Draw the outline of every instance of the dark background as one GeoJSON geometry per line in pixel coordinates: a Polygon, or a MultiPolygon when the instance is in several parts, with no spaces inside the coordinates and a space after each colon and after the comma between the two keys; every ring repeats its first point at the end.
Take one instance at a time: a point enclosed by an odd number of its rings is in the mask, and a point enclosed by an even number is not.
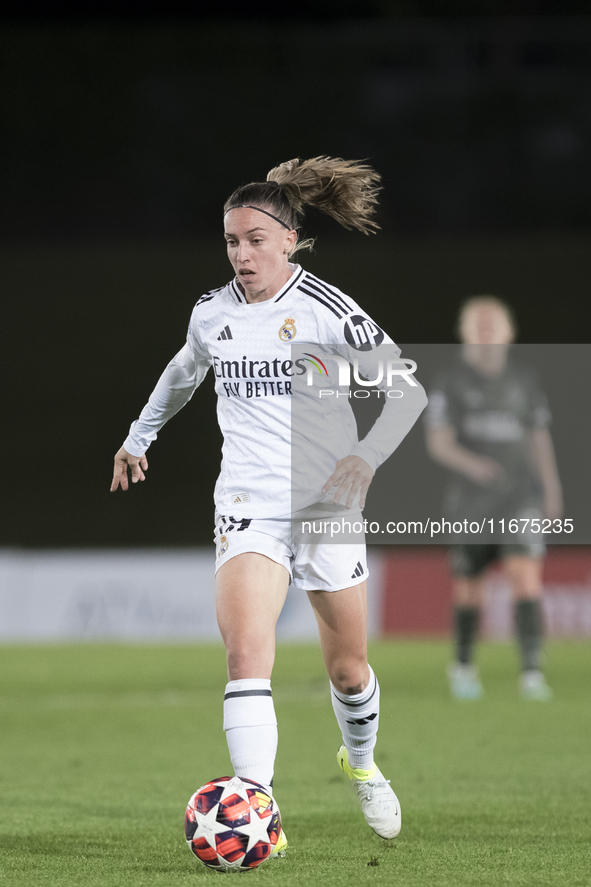
{"type": "MultiPolygon", "coordinates": [[[[125,494],[108,495],[112,458],[168,360],[182,346],[191,309],[198,296],[232,277],[221,236],[221,205],[237,184],[265,178],[268,169],[286,159],[324,154],[369,159],[383,177],[379,235],[367,239],[311,212],[304,233],[317,236],[316,253],[303,259],[305,266],[350,294],[399,342],[452,342],[457,307],[466,296],[486,292],[504,296],[515,308],[522,342],[577,343],[588,341],[591,204],[591,19],[584,3],[561,4],[562,16],[551,3],[395,3],[383,2],[299,3],[296,11],[259,4],[254,14],[239,3],[199,4],[190,15],[178,4],[143,3],[141,16],[132,4],[44,4],[5,4],[0,23],[0,218],[4,377],[1,544],[15,546],[183,545],[209,543],[220,443],[210,379],[150,450],[149,480],[125,494]]],[[[423,446],[419,428],[407,446],[423,446]]]]}

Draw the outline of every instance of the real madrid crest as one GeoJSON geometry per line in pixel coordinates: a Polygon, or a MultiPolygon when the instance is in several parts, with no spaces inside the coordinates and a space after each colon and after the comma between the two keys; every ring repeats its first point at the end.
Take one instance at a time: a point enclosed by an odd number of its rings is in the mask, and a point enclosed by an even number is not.
{"type": "Polygon", "coordinates": [[[294,318],[289,317],[285,319],[285,320],[279,331],[279,337],[282,341],[287,342],[292,341],[295,337],[297,332],[294,318]]]}
{"type": "Polygon", "coordinates": [[[219,541],[219,552],[218,556],[225,554],[229,547],[229,543],[225,535],[221,535],[219,541]]]}

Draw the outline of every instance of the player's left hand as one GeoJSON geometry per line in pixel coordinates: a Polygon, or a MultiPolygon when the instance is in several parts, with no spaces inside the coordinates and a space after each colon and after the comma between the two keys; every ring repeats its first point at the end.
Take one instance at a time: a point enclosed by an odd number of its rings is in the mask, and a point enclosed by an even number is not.
{"type": "Polygon", "coordinates": [[[551,520],[562,518],[563,512],[563,502],[561,489],[558,487],[555,489],[545,491],[543,512],[545,517],[551,520]]]}
{"type": "Polygon", "coordinates": [[[358,492],[360,509],[364,508],[368,489],[374,474],[368,463],[359,456],[349,455],[337,462],[336,469],[327,481],[322,489],[322,493],[332,493],[333,501],[337,504],[346,493],[347,495],[345,503],[346,508],[350,508],[358,492]]]}

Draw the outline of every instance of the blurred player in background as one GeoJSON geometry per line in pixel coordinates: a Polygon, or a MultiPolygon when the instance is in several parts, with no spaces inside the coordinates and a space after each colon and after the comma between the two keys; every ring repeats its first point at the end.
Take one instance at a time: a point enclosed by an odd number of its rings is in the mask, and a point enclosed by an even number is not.
{"type": "MultiPolygon", "coordinates": [[[[507,354],[517,329],[510,308],[495,296],[478,296],[466,301],[459,314],[458,329],[463,346],[461,358],[449,371],[440,373],[430,394],[426,418],[429,455],[452,472],[444,509],[449,520],[533,517],[559,518],[562,513],[562,493],[549,429],[550,414],[545,397],[529,369],[514,364],[507,354]]],[[[478,699],[483,690],[474,661],[474,648],[478,631],[487,567],[500,561],[513,593],[515,625],[521,661],[520,691],[525,699],[547,701],[552,695],[543,675],[542,640],[543,626],[541,605],[543,546],[539,535],[499,544],[456,544],[451,547],[450,561],[453,578],[455,659],[448,669],[451,693],[458,699],[478,699]]]]}
{"type": "MultiPolygon", "coordinates": [[[[304,206],[316,206],[344,226],[369,234],[378,226],[373,221],[379,177],[367,164],[319,156],[308,161],[287,161],[269,172],[266,180],[238,187],[224,205],[225,241],[235,276],[231,283],[203,295],[192,313],[186,344],[170,363],[116,457],[111,491],[128,488],[128,467],[134,483],[145,478],[146,450],[166,421],[185,405],[212,366],[218,401],[218,419],[224,436],[222,468],[215,488],[216,596],[218,623],[226,647],[229,679],[224,698],[224,728],[235,774],[253,779],[271,792],[278,735],[270,683],[275,653],[275,629],[290,583],[308,593],[318,623],[321,646],[330,680],[332,703],[344,742],[337,756],[339,766],[354,785],[367,823],[384,839],[399,833],[401,820],[398,798],[375,764],[373,755],[379,720],[379,684],[367,660],[366,545],[295,544],[292,537],[291,416],[295,367],[290,343],[326,343],[337,348],[348,345],[358,352],[361,372],[371,374],[374,348],[392,341],[351,298],[290,261],[298,249],[311,245],[298,235],[304,206]]],[[[332,495],[331,504],[361,510],[375,469],[393,452],[426,406],[425,392],[417,383],[401,401],[386,398],[380,419],[361,442],[353,419],[339,438],[339,453],[322,463],[326,470],[308,505],[332,495]]],[[[329,412],[319,398],[309,398],[310,415],[320,412],[325,419],[329,412]]],[[[309,461],[320,459],[322,441],[314,441],[309,461]]],[[[337,405],[352,415],[347,398],[337,405]]],[[[283,832],[277,850],[287,846],[283,832]]]]}

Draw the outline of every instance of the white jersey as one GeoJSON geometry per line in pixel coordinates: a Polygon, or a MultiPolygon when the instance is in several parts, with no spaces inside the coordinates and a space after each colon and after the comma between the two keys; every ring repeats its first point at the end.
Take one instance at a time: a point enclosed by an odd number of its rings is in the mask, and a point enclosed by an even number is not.
{"type": "MultiPolygon", "coordinates": [[[[315,476],[313,487],[298,498],[298,509],[321,499],[321,487],[335,468],[336,460],[350,454],[360,455],[374,471],[399,445],[426,405],[426,397],[420,384],[408,389],[403,400],[384,399],[383,413],[363,441],[358,441],[355,419],[347,397],[335,397],[329,405],[300,383],[308,367],[292,352],[292,345],[309,346],[309,356],[317,357],[335,348],[358,356],[360,374],[375,379],[372,351],[377,345],[394,343],[351,298],[296,265],[290,265],[293,275],[274,297],[264,302],[248,303],[235,280],[201,297],[191,315],[186,344],[168,365],[137,421],[133,423],[123,447],[132,455],[142,456],[167,420],[189,401],[211,366],[218,396],[218,418],[224,440],[221,471],[214,491],[217,512],[238,518],[265,518],[288,514],[294,509],[292,493],[292,413],[298,415],[298,434],[307,449],[315,476]],[[331,428],[339,428],[330,445],[325,444],[327,417],[331,428]],[[306,396],[301,409],[295,401],[306,396]]],[[[329,374],[323,381],[328,390],[335,383],[329,374]]]]}

